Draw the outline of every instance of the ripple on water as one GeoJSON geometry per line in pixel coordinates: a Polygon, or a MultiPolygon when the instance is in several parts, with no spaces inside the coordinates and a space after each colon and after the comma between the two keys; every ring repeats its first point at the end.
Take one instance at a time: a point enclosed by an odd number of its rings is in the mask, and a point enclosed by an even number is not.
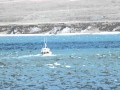
{"type": "Polygon", "coordinates": [[[0,73],[0,77],[1,75],[0,81],[2,81],[2,84],[0,84],[0,89],[6,90],[8,89],[15,90],[24,89],[29,90],[30,88],[34,90],[44,89],[48,90],[52,89],[53,90],[111,90],[109,89],[118,90],[120,89],[120,83],[119,72],[120,74],[119,68],[120,70],[119,64],[120,66],[119,59],[119,54],[117,53],[102,53],[86,55],[82,55],[79,53],[74,56],[66,55],[66,57],[59,56],[59,55],[55,57],[43,57],[37,56],[35,53],[34,55],[30,54],[30,55],[17,58],[18,57],[9,59],[10,58],[8,58],[0,61],[0,66],[4,66],[5,67],[0,68],[1,72],[0,73]],[[3,62],[4,60],[4,64],[3,62]]]}

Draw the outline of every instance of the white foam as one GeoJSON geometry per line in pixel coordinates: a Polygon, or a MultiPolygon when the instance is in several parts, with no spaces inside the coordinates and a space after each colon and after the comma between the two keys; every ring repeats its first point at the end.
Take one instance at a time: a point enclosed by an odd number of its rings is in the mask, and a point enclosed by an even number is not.
{"type": "Polygon", "coordinates": [[[41,55],[39,54],[35,54],[37,55],[32,54],[30,55],[25,55],[17,57],[18,58],[24,58],[33,57],[37,57],[41,55]]]}
{"type": "Polygon", "coordinates": [[[100,56],[100,54],[98,53],[95,55],[100,56]]]}
{"type": "MultiPolygon", "coordinates": [[[[47,57],[47,56],[43,56],[40,54],[31,54],[29,55],[25,55],[17,57],[18,58],[23,58],[36,57],[47,57]]],[[[50,56],[57,56],[54,54],[50,55],[47,55],[50,56]]]]}
{"type": "Polygon", "coordinates": [[[54,63],[44,65],[47,66],[50,68],[56,68],[61,65],[60,63],[56,62],[54,63]]]}
{"type": "Polygon", "coordinates": [[[52,67],[48,67],[51,68],[57,68],[54,66],[50,66],[52,67]]]}
{"type": "Polygon", "coordinates": [[[56,62],[55,61],[54,65],[58,66],[62,65],[60,64],[56,62]]]}
{"type": "Polygon", "coordinates": [[[85,67],[87,65],[81,65],[85,67]]]}
{"type": "Polygon", "coordinates": [[[51,64],[46,64],[46,66],[60,66],[61,64],[56,62],[51,64]]]}
{"type": "Polygon", "coordinates": [[[71,68],[72,67],[68,65],[64,66],[67,68],[71,68]]]}
{"type": "Polygon", "coordinates": [[[53,56],[57,56],[54,54],[48,55],[44,55],[40,54],[41,57],[46,57],[53,56]]]}

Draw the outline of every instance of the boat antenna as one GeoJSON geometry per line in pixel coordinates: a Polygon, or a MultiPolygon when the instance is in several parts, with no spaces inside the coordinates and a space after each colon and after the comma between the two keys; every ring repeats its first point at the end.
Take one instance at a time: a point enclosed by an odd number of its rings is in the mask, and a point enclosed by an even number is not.
{"type": "Polygon", "coordinates": [[[48,39],[44,38],[44,45],[46,49],[47,47],[47,40],[48,39]]]}

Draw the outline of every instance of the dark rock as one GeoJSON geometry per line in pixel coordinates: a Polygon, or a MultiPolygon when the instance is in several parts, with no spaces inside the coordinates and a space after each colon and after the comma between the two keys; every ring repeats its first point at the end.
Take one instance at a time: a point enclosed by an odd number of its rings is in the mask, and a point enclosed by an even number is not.
{"type": "Polygon", "coordinates": [[[117,31],[118,33],[120,30],[120,22],[88,22],[86,23],[61,23],[55,24],[57,23],[47,24],[41,24],[25,25],[16,25],[18,24],[14,25],[16,24],[6,25],[0,25],[0,33],[3,34],[3,33],[6,34],[42,34],[47,33],[52,34],[67,33],[80,33],[82,32],[87,33],[102,32],[104,31],[113,32],[117,31]]]}

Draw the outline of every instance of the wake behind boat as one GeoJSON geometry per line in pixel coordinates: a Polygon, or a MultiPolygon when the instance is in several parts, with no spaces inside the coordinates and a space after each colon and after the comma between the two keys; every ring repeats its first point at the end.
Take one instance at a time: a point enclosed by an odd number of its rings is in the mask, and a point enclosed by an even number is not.
{"type": "Polygon", "coordinates": [[[44,46],[41,50],[41,55],[44,56],[51,56],[52,54],[52,50],[51,52],[50,48],[47,47],[47,43],[44,39],[44,46]]]}

